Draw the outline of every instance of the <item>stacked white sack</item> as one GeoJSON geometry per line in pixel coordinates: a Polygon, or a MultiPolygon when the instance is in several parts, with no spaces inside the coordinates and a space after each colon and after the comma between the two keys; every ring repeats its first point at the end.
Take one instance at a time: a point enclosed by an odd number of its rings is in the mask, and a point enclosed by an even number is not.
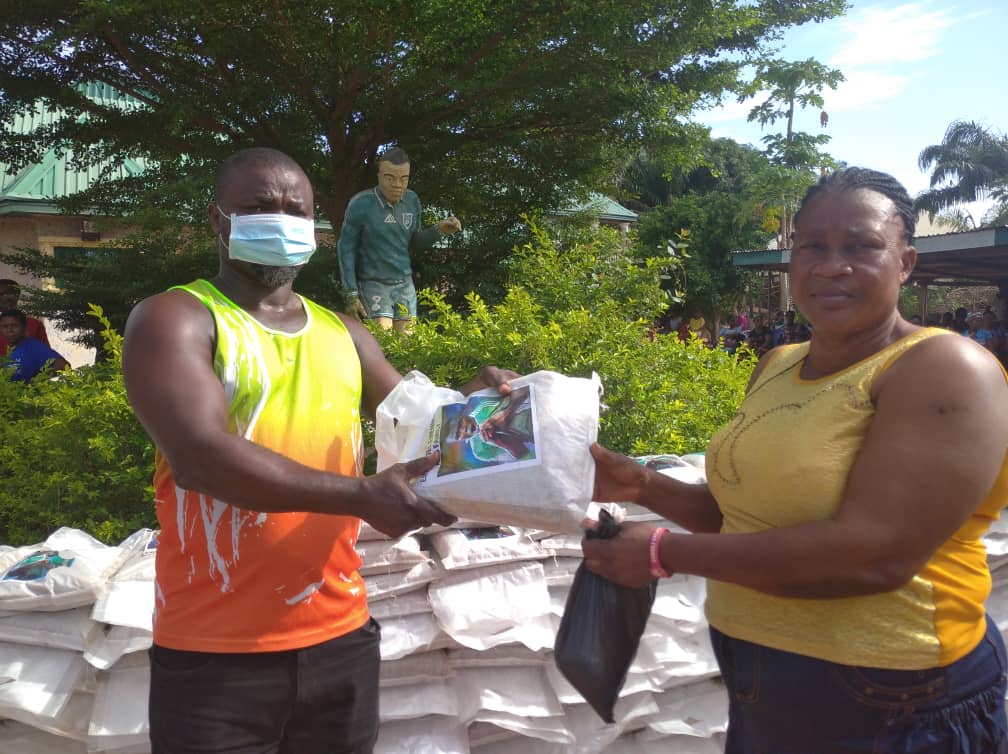
{"type": "MultiPolygon", "coordinates": [[[[476,531],[482,524],[469,524],[390,542],[365,525],[358,546],[368,565],[364,571],[372,614],[382,624],[381,725],[377,754],[645,754],[673,751],[686,754],[712,754],[723,751],[727,701],[715,667],[703,612],[704,580],[680,575],[661,581],[650,619],[615,710],[616,724],[605,726],[555,669],[550,648],[580,556],[579,536],[518,529],[476,531]]],[[[36,587],[37,606],[0,612],[0,718],[0,750],[27,754],[148,753],[146,738],[147,654],[134,650],[120,657],[116,651],[135,647],[108,641],[124,630],[134,642],[148,641],[153,594],[150,532],[140,532],[118,548],[107,548],[79,533],[62,530],[45,543],[50,548],[73,542],[96,577],[67,580],[69,596],[36,587]],[[65,605],[76,602],[77,608],[47,610],[43,603],[65,605]],[[134,603],[143,606],[138,614],[120,607],[134,603]]],[[[1008,634],[1008,516],[995,523],[986,539],[995,586],[988,607],[1003,633],[1008,634]]],[[[698,481],[697,467],[674,463],[660,471],[687,481],[698,481]]],[[[0,548],[0,565],[4,568],[38,548],[0,548]]],[[[660,520],[645,510],[629,507],[630,519],[660,520]]]]}
{"type": "MultiPolygon", "coordinates": [[[[136,559],[153,534],[148,530],[139,531],[117,547],[106,546],[81,531],[62,528],[38,545],[0,549],[0,677],[7,678],[0,686],[0,746],[4,751],[47,752],[107,751],[105,736],[91,736],[98,705],[111,676],[97,669],[109,667],[128,648],[126,643],[112,653],[108,638],[117,629],[92,613],[96,604],[113,594],[110,585],[115,577],[136,559]],[[104,658],[102,662],[88,663],[89,657],[104,658]]],[[[146,680],[118,702],[116,708],[124,711],[135,698],[146,698],[146,680]]],[[[146,737],[146,707],[130,723],[146,737]]],[[[146,638],[137,649],[150,646],[150,607],[146,609],[146,638]]],[[[121,739],[113,740],[117,751],[128,754],[121,739]]],[[[141,602],[139,609],[141,625],[145,608],[141,602]]],[[[149,581],[146,592],[154,592],[149,581]]],[[[146,665],[145,655],[138,664],[146,665]]]]}

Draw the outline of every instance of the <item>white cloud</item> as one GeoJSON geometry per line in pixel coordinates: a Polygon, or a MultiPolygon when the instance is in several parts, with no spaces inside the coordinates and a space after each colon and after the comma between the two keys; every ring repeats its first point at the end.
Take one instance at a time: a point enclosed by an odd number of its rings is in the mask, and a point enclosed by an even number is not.
{"type": "Polygon", "coordinates": [[[852,38],[828,61],[833,66],[854,66],[872,64],[919,61],[938,54],[942,30],[956,23],[951,9],[928,10],[925,3],[906,3],[893,7],[871,6],[843,20],[842,27],[852,38]]]}
{"type": "Polygon", "coordinates": [[[824,91],[824,110],[829,113],[859,111],[877,102],[887,102],[900,94],[907,86],[908,78],[900,75],[878,72],[856,70],[847,75],[846,79],[834,91],[828,90],[824,91]]]}

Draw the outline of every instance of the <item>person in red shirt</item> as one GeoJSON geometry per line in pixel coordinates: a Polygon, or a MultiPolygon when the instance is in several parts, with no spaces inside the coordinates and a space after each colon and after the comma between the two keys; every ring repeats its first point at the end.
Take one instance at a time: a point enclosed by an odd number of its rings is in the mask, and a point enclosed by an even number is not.
{"type": "MultiPolygon", "coordinates": [[[[0,311],[17,309],[21,291],[20,285],[12,279],[0,279],[0,311]]],[[[42,321],[28,315],[25,335],[40,341],[49,346],[49,343],[45,327],[42,321]]],[[[12,346],[0,331],[0,356],[6,356],[12,346]]]]}

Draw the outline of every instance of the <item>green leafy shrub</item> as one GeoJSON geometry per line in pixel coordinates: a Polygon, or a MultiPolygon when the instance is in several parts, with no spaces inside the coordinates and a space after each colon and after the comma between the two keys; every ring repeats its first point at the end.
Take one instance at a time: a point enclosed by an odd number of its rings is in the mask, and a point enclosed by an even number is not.
{"type": "Polygon", "coordinates": [[[91,306],[91,313],[105,326],[102,334],[108,358],[96,365],[66,372],[51,380],[43,374],[28,384],[0,381],[0,544],[27,544],[41,541],[61,525],[79,528],[108,543],[117,542],[140,527],[156,525],[152,491],[153,448],[127,403],[121,372],[121,337],[110,325],[99,306],[91,306]]]}
{"type": "Polygon", "coordinates": [[[451,308],[441,296],[429,290],[420,293],[431,312],[407,338],[388,331],[377,334],[391,362],[403,372],[417,368],[438,384],[460,386],[485,364],[494,364],[524,373],[546,368],[576,377],[599,373],[605,390],[600,436],[602,443],[626,453],[685,453],[703,450],[712,433],[732,416],[740,401],[754,363],[749,354],[737,358],[697,342],[683,343],[669,336],[650,337],[649,326],[668,303],[658,281],[667,260],[636,260],[628,256],[626,240],[608,229],[601,229],[561,249],[542,229],[533,228],[533,241],[518,251],[510,265],[512,279],[503,302],[492,307],[470,294],[465,315],[451,308]]]}
{"type": "MultiPolygon", "coordinates": [[[[533,241],[517,251],[507,266],[510,281],[504,301],[492,306],[470,293],[464,315],[451,307],[442,296],[429,290],[420,293],[431,312],[408,337],[379,330],[378,335],[392,363],[403,372],[417,368],[440,385],[461,385],[488,362],[526,373],[544,368],[582,377],[598,371],[605,389],[600,440],[611,448],[633,454],[668,452],[681,454],[703,449],[711,434],[734,413],[754,364],[748,355],[737,358],[695,342],[683,344],[673,337],[650,335],[650,325],[668,303],[658,281],[669,260],[635,260],[624,238],[605,229],[567,240],[561,249],[542,229],[533,227],[533,241]]],[[[121,336],[111,327],[100,306],[91,306],[90,311],[100,322],[107,358],[96,365],[23,384],[0,379],[0,544],[24,544],[40,541],[61,525],[79,528],[111,544],[143,526],[156,526],[152,491],[153,448],[127,403],[121,372],[121,336]]],[[[321,267],[306,288],[324,288],[330,271],[321,267]]]]}

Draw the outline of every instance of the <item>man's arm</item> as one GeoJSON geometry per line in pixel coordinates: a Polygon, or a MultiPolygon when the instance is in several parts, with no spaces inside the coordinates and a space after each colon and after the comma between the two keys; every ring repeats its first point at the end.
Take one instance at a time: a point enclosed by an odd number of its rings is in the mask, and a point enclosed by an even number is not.
{"type": "MultiPolygon", "coordinates": [[[[427,228],[419,229],[412,235],[409,245],[409,251],[413,253],[427,249],[443,237],[461,231],[461,222],[452,215],[427,228]]],[[[416,206],[416,214],[419,228],[419,221],[422,216],[422,205],[417,197],[416,206]]]]}
{"type": "Polygon", "coordinates": [[[359,290],[356,275],[356,261],[360,247],[363,230],[363,220],[360,214],[354,212],[354,203],[352,199],[347,207],[337,243],[337,249],[340,272],[343,285],[355,293],[359,290]]]}
{"type": "MultiPolygon", "coordinates": [[[[377,407],[401,380],[402,376],[387,360],[379,344],[371,332],[353,317],[339,313],[353,340],[360,359],[363,379],[363,404],[365,412],[369,417],[374,418],[377,407]]],[[[508,395],[512,390],[509,381],[519,376],[515,372],[492,366],[484,366],[477,375],[458,389],[465,395],[488,388],[493,388],[502,395],[508,395]]]]}
{"type": "Polygon", "coordinates": [[[359,516],[392,537],[432,522],[449,523],[454,520],[414,493],[408,483],[434,465],[436,456],[396,465],[376,476],[365,478],[349,477],[309,468],[228,431],[228,405],[224,390],[212,367],[215,332],[212,316],[196,299],[181,291],[172,291],[149,298],[133,310],[127,323],[123,355],[123,368],[128,398],[138,418],[169,463],[177,485],[250,510],[270,512],[301,511],[359,516]]]}
{"type": "Polygon", "coordinates": [[[370,418],[374,418],[377,407],[401,380],[402,376],[387,360],[381,347],[370,331],[354,317],[343,314],[338,314],[348,330],[355,345],[361,364],[363,396],[362,401],[365,412],[370,418]]]}

